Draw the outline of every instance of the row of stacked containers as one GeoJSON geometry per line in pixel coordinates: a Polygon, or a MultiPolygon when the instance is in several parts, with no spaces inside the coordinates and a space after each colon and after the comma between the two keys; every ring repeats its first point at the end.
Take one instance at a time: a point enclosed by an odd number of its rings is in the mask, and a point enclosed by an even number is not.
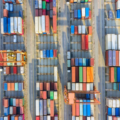
{"type": "MultiPolygon", "coordinates": [[[[119,74],[120,70],[119,65],[120,67],[120,50],[119,52],[120,48],[120,35],[119,31],[118,34],[115,34],[115,30],[114,33],[114,34],[106,32],[108,33],[105,36],[105,51],[106,49],[105,56],[105,62],[106,68],[108,72],[109,73],[105,75],[107,75],[109,79],[108,80],[106,76],[106,87],[109,83],[109,85],[112,84],[112,89],[110,90],[109,88],[106,92],[106,119],[109,120],[120,120],[120,100],[117,94],[114,94],[114,91],[120,91],[120,76],[119,74]],[[109,92],[111,92],[111,96],[110,97],[109,92]]],[[[115,2],[107,3],[106,5],[107,7],[107,4],[113,4],[115,5],[115,9],[111,10],[106,11],[108,12],[108,16],[106,20],[106,22],[110,20],[114,20],[112,21],[116,22],[116,20],[120,18],[120,0],[115,0],[115,2]]],[[[117,29],[117,26],[114,30],[116,29],[118,30],[119,28],[117,29]]],[[[111,29],[113,29],[112,27],[111,29]]]]}
{"type": "MultiPolygon", "coordinates": [[[[68,78],[71,74],[71,78],[69,79],[68,80],[67,85],[68,95],[68,99],[69,103],[68,104],[72,105],[72,120],[94,120],[94,105],[90,103],[93,102],[94,102],[94,94],[89,94],[90,91],[94,91],[94,58],[89,58],[88,56],[84,57],[73,57],[73,52],[71,53],[72,50],[71,50],[67,52],[67,66],[68,78]],[[75,96],[79,95],[79,98],[75,98],[75,101],[72,102],[72,97],[73,99],[72,93],[75,93],[75,96]],[[83,97],[80,97],[82,92],[84,92],[82,96],[83,97]],[[86,103],[88,104],[84,104],[84,102],[86,103]],[[88,95],[87,93],[88,91],[88,95]]],[[[70,35],[71,37],[74,35],[78,36],[78,34],[81,38],[80,45],[81,43],[81,50],[79,51],[87,52],[85,51],[89,51],[89,37],[93,36],[92,35],[92,28],[91,24],[87,25],[74,24],[76,25],[73,24],[76,23],[71,21],[81,21],[79,20],[86,21],[91,21],[92,15],[91,9],[87,4],[91,5],[91,0],[69,0],[72,9],[71,15],[69,15],[73,18],[70,18],[71,24],[70,35]],[[79,4],[78,8],[80,5],[80,9],[76,9],[75,8],[75,4],[76,6],[78,2],[79,4]],[[72,8],[73,7],[72,5],[74,4],[74,8],[72,8]],[[82,4],[86,3],[85,4],[85,5],[82,4]]],[[[74,44],[75,39],[74,41],[73,39],[71,44],[74,44]]],[[[66,101],[65,99],[65,103],[67,103],[66,101]]],[[[64,94],[65,96],[65,93],[64,94]]]]}
{"type": "MultiPolygon", "coordinates": [[[[21,61],[24,61],[25,58],[21,55],[20,51],[5,50],[1,50],[0,57],[0,61],[5,63],[0,63],[0,66],[3,66],[3,70],[4,78],[3,87],[0,89],[3,89],[4,93],[3,104],[3,113],[0,118],[0,120],[24,120],[24,95],[17,95],[17,96],[13,93],[19,94],[19,92],[23,93],[24,88],[24,84],[23,81],[16,81],[12,79],[8,79],[10,80],[6,81],[5,76],[6,78],[9,74],[9,78],[13,75],[17,77],[18,77],[19,74],[22,78],[23,77],[25,72],[24,68],[24,64],[21,61]],[[9,92],[9,96],[6,96],[6,93],[9,92]],[[14,58],[13,60],[12,56],[13,54],[14,58]],[[13,62],[14,61],[18,61],[20,62],[13,62]],[[12,62],[8,62],[8,61],[12,61],[12,62]],[[18,53],[15,53],[16,52],[18,53]]],[[[16,12],[14,8],[17,6],[20,8],[22,7],[23,3],[23,1],[21,0],[3,0],[3,18],[1,18],[1,34],[5,35],[5,37],[8,35],[23,35],[23,12],[24,11],[20,10],[16,12]]],[[[15,37],[16,39],[16,36],[15,37]]]]}
{"type": "MultiPolygon", "coordinates": [[[[56,38],[55,42],[52,43],[55,44],[57,43],[57,7],[56,0],[35,0],[35,33],[37,34],[36,36],[40,37],[40,41],[43,41],[44,44],[48,44],[50,49],[47,48],[49,47],[44,47],[44,49],[43,49],[40,47],[37,48],[37,61],[38,59],[37,68],[37,72],[36,91],[36,99],[35,103],[36,111],[36,120],[58,120],[58,91],[57,93],[58,87],[58,83],[57,85],[58,77],[58,72],[57,63],[54,61],[57,61],[58,55],[57,47],[52,47],[50,42],[46,42],[44,39],[46,35],[48,37],[46,38],[50,41],[52,37],[56,36],[56,38]],[[50,71],[48,70],[50,67],[50,71]],[[45,78],[46,78],[46,80],[44,79],[45,78]],[[51,77],[48,77],[49,76],[51,77]],[[44,76],[44,78],[43,77],[44,76]]],[[[39,41],[36,45],[40,46],[41,43],[39,41]]]]}

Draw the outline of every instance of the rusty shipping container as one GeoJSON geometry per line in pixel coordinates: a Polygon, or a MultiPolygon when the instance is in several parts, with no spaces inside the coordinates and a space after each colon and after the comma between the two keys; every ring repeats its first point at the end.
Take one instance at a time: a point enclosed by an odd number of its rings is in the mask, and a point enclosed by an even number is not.
{"type": "Polygon", "coordinates": [[[85,35],[82,35],[82,39],[81,46],[82,50],[85,50],[85,35]]]}
{"type": "Polygon", "coordinates": [[[75,35],[79,34],[78,33],[78,26],[75,26],[75,35]]]}

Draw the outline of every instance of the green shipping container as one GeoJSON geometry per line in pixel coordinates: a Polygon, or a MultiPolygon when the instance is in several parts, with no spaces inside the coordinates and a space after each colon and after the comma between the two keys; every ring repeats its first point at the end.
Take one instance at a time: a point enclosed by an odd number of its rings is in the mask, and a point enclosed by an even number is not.
{"type": "Polygon", "coordinates": [[[83,82],[83,67],[79,67],[79,82],[83,82]]]}
{"type": "Polygon", "coordinates": [[[18,91],[18,83],[15,83],[15,91],[18,91]]]}
{"type": "Polygon", "coordinates": [[[117,67],[114,67],[114,82],[117,82],[117,67]]]}
{"type": "Polygon", "coordinates": [[[85,2],[88,2],[88,0],[85,0],[85,2]]]}
{"type": "Polygon", "coordinates": [[[48,3],[46,3],[46,10],[50,10],[50,4],[48,3]]]}
{"type": "Polygon", "coordinates": [[[42,1],[42,9],[46,9],[46,1],[42,1]]]}
{"type": "Polygon", "coordinates": [[[23,99],[23,107],[24,105],[24,97],[23,99]]]}
{"type": "Polygon", "coordinates": [[[118,90],[118,83],[113,83],[113,90],[118,90]]]}
{"type": "Polygon", "coordinates": [[[52,91],[50,91],[50,99],[53,100],[54,98],[54,92],[52,91]]]}
{"type": "Polygon", "coordinates": [[[85,2],[85,0],[81,0],[81,2],[85,2]]]}
{"type": "Polygon", "coordinates": [[[67,67],[71,67],[71,61],[69,60],[67,60],[67,67]]]}
{"type": "Polygon", "coordinates": [[[13,107],[13,98],[10,98],[9,102],[11,107],[12,105],[13,107]]]}

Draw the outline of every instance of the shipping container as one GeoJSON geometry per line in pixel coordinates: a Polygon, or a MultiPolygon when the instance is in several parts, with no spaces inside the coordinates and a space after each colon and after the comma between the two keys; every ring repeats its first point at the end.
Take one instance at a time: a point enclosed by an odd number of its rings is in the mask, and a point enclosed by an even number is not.
{"type": "Polygon", "coordinates": [[[45,32],[45,15],[42,15],[42,32],[45,32]]]}
{"type": "Polygon", "coordinates": [[[81,19],[81,10],[78,10],[78,19],[81,19]]]}
{"type": "Polygon", "coordinates": [[[112,49],[112,35],[111,34],[107,34],[105,37],[106,43],[106,50],[108,50],[112,49]]]}
{"type": "Polygon", "coordinates": [[[75,26],[75,35],[79,34],[78,33],[78,26],[75,26]]]}
{"type": "Polygon", "coordinates": [[[40,112],[39,103],[39,99],[37,99],[36,102],[36,116],[37,116],[41,115],[39,114],[40,112]]]}
{"type": "Polygon", "coordinates": [[[89,39],[88,41],[88,35],[85,35],[85,50],[88,50],[88,43],[89,39]]]}
{"type": "Polygon", "coordinates": [[[85,35],[82,35],[82,39],[81,46],[82,50],[85,50],[85,35]]]}
{"type": "Polygon", "coordinates": [[[10,17],[10,27],[11,31],[10,29],[11,33],[14,33],[14,26],[13,17],[10,17]]]}
{"type": "Polygon", "coordinates": [[[78,34],[82,34],[82,26],[80,25],[78,25],[78,34]]]}
{"type": "Polygon", "coordinates": [[[76,104],[74,104],[76,103],[72,104],[72,116],[75,116],[76,114],[76,104]]]}
{"type": "Polygon", "coordinates": [[[116,3],[116,10],[119,9],[120,9],[120,1],[118,0],[116,3]]]}
{"type": "Polygon", "coordinates": [[[77,19],[78,18],[78,14],[77,10],[74,10],[74,18],[77,19]]]}
{"type": "Polygon", "coordinates": [[[89,35],[92,35],[92,26],[90,26],[88,27],[89,35]]]}
{"type": "Polygon", "coordinates": [[[53,117],[54,117],[54,101],[52,100],[50,100],[50,116],[53,117]]]}
{"type": "Polygon", "coordinates": [[[57,33],[57,16],[55,15],[53,15],[53,33],[57,33]]]}
{"type": "Polygon", "coordinates": [[[113,19],[113,14],[111,10],[109,10],[108,13],[108,17],[109,19],[113,19]]]}
{"type": "Polygon", "coordinates": [[[79,100],[76,100],[75,108],[76,114],[76,116],[79,116],[80,107],[79,109],[80,106],[79,105],[79,100]],[[78,102],[78,103],[77,104],[77,102],[78,102]]]}
{"type": "Polygon", "coordinates": [[[38,30],[39,26],[39,17],[35,17],[35,33],[39,33],[39,28],[38,30]]]}
{"type": "Polygon", "coordinates": [[[89,8],[85,8],[85,18],[89,18],[89,8]]]}
{"type": "Polygon", "coordinates": [[[57,73],[58,75],[58,68],[56,67],[54,67],[54,82],[57,82],[58,78],[57,73]]]}
{"type": "Polygon", "coordinates": [[[81,12],[82,10],[82,18],[85,18],[85,8],[82,8],[81,12]]]}

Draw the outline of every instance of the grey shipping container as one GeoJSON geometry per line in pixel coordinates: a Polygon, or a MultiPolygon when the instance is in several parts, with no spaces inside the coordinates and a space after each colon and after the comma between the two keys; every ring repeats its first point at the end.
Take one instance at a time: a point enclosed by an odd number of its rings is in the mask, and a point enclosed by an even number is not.
{"type": "Polygon", "coordinates": [[[50,10],[50,18],[53,18],[53,10],[50,10]]]}
{"type": "Polygon", "coordinates": [[[90,94],[90,99],[93,100],[94,99],[94,95],[92,94],[90,94]]]}
{"type": "Polygon", "coordinates": [[[108,65],[111,66],[112,66],[112,51],[110,49],[108,52],[108,65]]]}
{"type": "Polygon", "coordinates": [[[112,63],[113,61],[113,66],[116,66],[116,51],[114,49],[112,52],[113,58],[112,56],[113,60],[112,63]]]}
{"type": "Polygon", "coordinates": [[[40,115],[40,120],[44,120],[42,115],[41,117],[40,115]]]}
{"type": "Polygon", "coordinates": [[[44,109],[44,115],[47,115],[47,100],[43,100],[44,106],[43,105],[44,109]]]}

